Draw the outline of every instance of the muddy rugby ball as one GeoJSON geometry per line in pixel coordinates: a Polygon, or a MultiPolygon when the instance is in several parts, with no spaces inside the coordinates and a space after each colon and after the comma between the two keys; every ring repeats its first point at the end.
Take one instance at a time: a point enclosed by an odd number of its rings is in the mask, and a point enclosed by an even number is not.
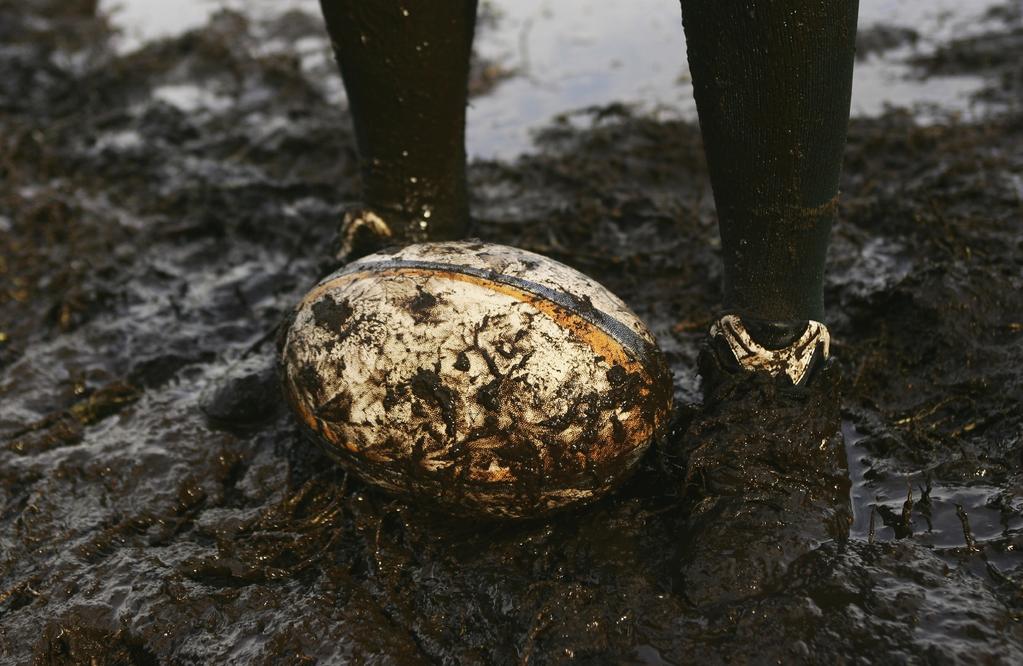
{"type": "Polygon", "coordinates": [[[500,517],[530,517],[595,499],[613,489],[632,469],[669,417],[673,390],[670,373],[651,333],[620,299],[596,282],[561,263],[527,251],[478,241],[421,244],[371,255],[343,267],[313,288],[297,307],[283,339],[281,365],[285,394],[306,431],[344,466],[378,487],[462,513],[500,517]]]}

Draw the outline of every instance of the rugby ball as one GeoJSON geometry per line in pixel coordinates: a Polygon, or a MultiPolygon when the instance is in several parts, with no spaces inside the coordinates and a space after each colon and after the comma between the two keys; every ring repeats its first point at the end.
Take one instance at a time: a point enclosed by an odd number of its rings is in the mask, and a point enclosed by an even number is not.
{"type": "Polygon", "coordinates": [[[669,419],[673,391],[671,375],[651,333],[620,299],[580,272],[538,254],[500,245],[468,241],[420,244],[373,254],[347,265],[318,283],[297,306],[282,339],[280,366],[285,395],[306,432],[351,472],[384,489],[464,514],[514,518],[531,517],[601,497],[624,479],[669,419]]]}

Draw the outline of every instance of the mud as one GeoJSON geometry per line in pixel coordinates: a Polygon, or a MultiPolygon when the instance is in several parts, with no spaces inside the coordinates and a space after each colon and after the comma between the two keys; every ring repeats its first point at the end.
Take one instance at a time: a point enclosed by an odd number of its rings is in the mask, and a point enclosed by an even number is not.
{"type": "MultiPolygon", "coordinates": [[[[276,27],[222,12],[204,29],[118,56],[108,46],[109,30],[90,2],[0,4],[0,655],[6,663],[521,663],[852,662],[1018,662],[1023,659],[1023,269],[1019,223],[1023,200],[1023,128],[1018,103],[980,121],[922,126],[900,111],[852,123],[826,292],[835,353],[842,368],[843,414],[855,516],[850,540],[826,543],[795,561],[778,589],[704,613],[688,602],[679,574],[690,509],[679,495],[701,405],[695,370],[698,341],[722,295],[716,228],[697,127],[607,107],[578,114],[542,133],[536,153],[515,163],[476,162],[469,171],[477,236],[548,254],[595,277],[621,296],[656,332],[674,373],[678,407],[672,430],[626,486],[597,505],[546,521],[512,525],[449,520],[370,489],[302,441],[293,418],[271,407],[263,424],[222,430],[199,409],[231,367],[259,376],[282,316],[330,266],[329,247],[343,202],[356,199],[354,142],[345,120],[291,58],[261,53],[259,41],[276,27]]],[[[1023,86],[1011,73],[1023,57],[1012,3],[990,29],[1005,55],[992,68],[970,56],[976,42],[948,43],[946,54],[988,79],[1004,100],[1018,99],[1023,86]]],[[[222,393],[221,423],[250,401],[222,393]]],[[[290,21],[291,28],[312,30],[316,21],[290,21]]],[[[755,436],[738,422],[735,437],[755,436]]]]}
{"type": "Polygon", "coordinates": [[[1023,84],[1023,63],[1018,56],[1023,36],[1023,2],[1009,0],[1003,4],[992,7],[982,16],[982,24],[985,28],[952,40],[946,44],[940,44],[924,53],[915,56],[909,60],[922,76],[974,76],[979,74],[985,76],[986,84],[975,96],[976,100],[993,107],[1019,113],[1021,104],[1019,92],[1023,84]]]}
{"type": "Polygon", "coordinates": [[[856,56],[859,61],[894,50],[904,46],[915,46],[921,39],[920,32],[910,27],[876,24],[859,28],[856,37],[856,56]]]}

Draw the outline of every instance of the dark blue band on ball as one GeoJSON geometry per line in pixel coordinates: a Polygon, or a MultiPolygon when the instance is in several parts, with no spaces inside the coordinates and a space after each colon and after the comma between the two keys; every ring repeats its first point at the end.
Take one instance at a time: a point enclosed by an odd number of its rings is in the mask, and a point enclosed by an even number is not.
{"type": "Polygon", "coordinates": [[[382,261],[353,263],[328,277],[321,284],[349,274],[399,269],[435,270],[462,274],[514,287],[522,291],[542,298],[576,314],[584,320],[600,329],[645,363],[656,354],[655,346],[645,340],[631,328],[596,307],[587,299],[583,299],[564,291],[556,290],[532,281],[491,270],[462,265],[428,261],[394,259],[382,261]]]}

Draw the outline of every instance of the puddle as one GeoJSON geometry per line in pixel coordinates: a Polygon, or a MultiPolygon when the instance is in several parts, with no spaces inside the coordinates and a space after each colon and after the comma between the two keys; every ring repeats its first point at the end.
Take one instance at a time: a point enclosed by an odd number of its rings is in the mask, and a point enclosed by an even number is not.
{"type": "Polygon", "coordinates": [[[225,109],[231,104],[231,100],[227,96],[219,95],[208,89],[197,85],[189,84],[169,84],[155,88],[152,93],[153,98],[171,105],[185,112],[190,113],[205,109],[216,111],[221,111],[225,109]]]}
{"type": "Polygon", "coordinates": [[[874,473],[871,464],[871,455],[863,445],[868,436],[859,432],[853,423],[844,420],[843,427],[850,475],[854,522],[849,535],[855,539],[877,542],[910,539],[919,544],[941,550],[984,552],[993,563],[1010,567],[1018,565],[1019,557],[1012,543],[1000,544],[1014,535],[1023,534],[1023,498],[1016,496],[1005,500],[1006,490],[992,485],[951,486],[940,484],[923,471],[910,474],[874,473]]]}
{"type": "MultiPolygon", "coordinates": [[[[490,92],[473,100],[468,111],[467,147],[471,157],[510,159],[532,148],[532,132],[549,124],[556,115],[589,106],[623,101],[643,111],[667,117],[696,118],[678,3],[667,0],[638,0],[620,5],[590,0],[498,0],[482,3],[476,48],[481,57],[515,73],[490,92]]],[[[866,29],[879,24],[913,28],[920,36],[916,44],[873,55],[856,63],[852,108],[854,115],[875,116],[892,106],[912,108],[923,122],[943,120],[950,113],[969,118],[982,111],[971,99],[984,80],[977,76],[917,77],[906,58],[932,48],[935,42],[979,30],[978,17],[996,3],[991,0],[861,0],[860,27],[866,29]]],[[[189,0],[171,5],[150,0],[107,0],[99,5],[112,14],[121,31],[120,49],[130,51],[143,43],[202,26],[216,10],[232,9],[256,18],[296,9],[320,16],[316,0],[287,0],[283,2],[226,0],[189,0]]],[[[344,94],[330,60],[326,34],[319,38],[304,38],[299,46],[304,69],[322,81],[320,88],[340,101],[344,94]]],[[[273,51],[272,39],[264,47],[273,51]]]]}

